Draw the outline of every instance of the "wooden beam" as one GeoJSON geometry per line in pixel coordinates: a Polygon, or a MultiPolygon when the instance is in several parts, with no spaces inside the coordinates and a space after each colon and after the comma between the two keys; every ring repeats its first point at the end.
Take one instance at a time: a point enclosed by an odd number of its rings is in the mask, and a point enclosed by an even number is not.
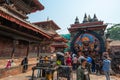
{"type": "Polygon", "coordinates": [[[7,12],[5,11],[7,10],[2,7],[0,7],[1,11],[0,9],[0,16],[10,21],[15,23],[16,24],[17,24],[26,28],[34,31],[37,32],[42,35],[49,39],[52,37],[46,33],[46,32],[34,25],[27,22],[28,21],[22,20],[19,18],[17,18],[13,15],[8,13],[11,13],[9,11],[7,12]]]}
{"type": "Polygon", "coordinates": [[[22,12],[15,10],[17,9],[13,7],[15,7],[13,4],[13,6],[5,4],[4,5],[5,7],[11,11],[19,16],[24,19],[25,19],[29,18],[25,15],[27,14],[20,13],[22,12]]]}
{"type": "Polygon", "coordinates": [[[38,58],[40,54],[39,51],[40,53],[39,45],[37,47],[38,53],[37,51],[37,56],[38,58]]]}
{"type": "Polygon", "coordinates": [[[9,36],[11,34],[11,35],[16,35],[15,38],[18,38],[16,36],[19,36],[20,37],[20,36],[25,36],[26,39],[28,36],[29,40],[30,40],[31,37],[31,40],[41,41],[41,38],[38,38],[38,37],[32,36],[33,35],[27,34],[28,33],[20,32],[20,31],[11,28],[9,27],[3,26],[3,25],[0,25],[0,29],[4,31],[6,30],[7,32],[4,33],[7,33],[8,32],[9,33],[9,36]],[[9,31],[9,32],[8,31],[9,31]]]}

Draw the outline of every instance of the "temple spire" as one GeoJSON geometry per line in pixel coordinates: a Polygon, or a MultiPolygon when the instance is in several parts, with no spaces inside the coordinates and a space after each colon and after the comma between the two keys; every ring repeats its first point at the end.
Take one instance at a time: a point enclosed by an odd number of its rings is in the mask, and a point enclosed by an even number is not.
{"type": "Polygon", "coordinates": [[[79,20],[77,16],[74,23],[75,24],[79,24],[79,20]]]}
{"type": "Polygon", "coordinates": [[[93,21],[98,21],[97,16],[96,18],[96,14],[94,14],[93,21]]]}
{"type": "Polygon", "coordinates": [[[91,22],[92,22],[91,16],[89,14],[88,16],[88,21],[91,22]]]}
{"type": "Polygon", "coordinates": [[[49,21],[49,15],[47,18],[47,21],[49,21]]]}
{"type": "Polygon", "coordinates": [[[86,13],[85,13],[83,21],[83,23],[88,22],[88,19],[86,13]]]}

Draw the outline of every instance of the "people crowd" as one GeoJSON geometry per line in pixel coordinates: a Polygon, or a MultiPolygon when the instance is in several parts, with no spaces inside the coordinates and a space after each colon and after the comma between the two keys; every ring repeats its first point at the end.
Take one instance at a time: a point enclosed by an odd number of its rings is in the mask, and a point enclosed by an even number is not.
{"type": "Polygon", "coordinates": [[[15,62],[11,59],[12,60],[8,60],[6,66],[5,67],[6,69],[10,69],[12,67],[16,66],[15,62]]]}
{"type": "Polygon", "coordinates": [[[73,71],[77,73],[76,74],[77,79],[75,80],[90,80],[90,78],[89,74],[93,74],[100,75],[104,74],[106,78],[106,80],[110,80],[110,74],[111,64],[111,60],[110,60],[108,52],[104,52],[102,56],[101,57],[103,58],[98,57],[98,54],[95,52],[97,51],[93,51],[89,54],[82,51],[77,51],[77,54],[76,54],[69,52],[64,53],[64,64],[67,66],[71,66],[73,71]],[[95,56],[91,55],[92,53],[97,54],[97,56],[93,55],[95,56]]]}
{"type": "MultiPolygon", "coordinates": [[[[106,80],[110,80],[110,76],[111,64],[111,60],[109,56],[108,52],[104,52],[101,57],[101,58],[97,56],[92,55],[92,53],[97,54],[96,51],[93,51],[89,53],[87,51],[87,53],[83,51],[79,51],[81,50],[77,51],[77,54],[71,53],[72,52],[68,52],[62,53],[65,55],[59,55],[58,54],[56,63],[59,67],[61,65],[70,66],[72,69],[72,71],[76,72],[76,77],[77,79],[75,80],[90,80],[90,78],[89,74],[94,74],[99,75],[104,74],[106,78],[106,80]]],[[[23,67],[22,71],[23,73],[26,72],[27,68],[28,70],[28,60],[26,56],[22,61],[21,64],[23,67]]],[[[13,65],[15,65],[13,60],[8,60],[7,65],[6,63],[6,68],[10,68],[13,65]]],[[[48,60],[48,57],[47,56],[43,57],[42,56],[38,59],[38,63],[42,63],[41,59],[45,59],[46,64],[48,60]]],[[[41,74],[39,70],[38,73],[39,74],[41,74]]]]}

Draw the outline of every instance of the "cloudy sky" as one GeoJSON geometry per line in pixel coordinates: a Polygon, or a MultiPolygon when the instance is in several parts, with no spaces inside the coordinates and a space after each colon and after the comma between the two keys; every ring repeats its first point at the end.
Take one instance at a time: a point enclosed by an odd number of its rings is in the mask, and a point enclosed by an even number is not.
{"type": "Polygon", "coordinates": [[[84,21],[83,20],[83,19],[85,12],[88,16],[90,14],[92,18],[95,13],[97,15],[98,19],[104,21],[104,23],[112,23],[117,24],[115,23],[120,23],[120,0],[38,0],[44,5],[45,9],[41,11],[37,11],[36,13],[33,13],[29,15],[29,19],[27,19],[31,22],[46,21],[48,16],[49,18],[49,19],[54,21],[61,29],[62,30],[56,31],[60,34],[64,34],[69,33],[67,29],[68,28],[69,28],[72,23],[73,25],[76,16],[78,16],[80,22],[84,21]]]}

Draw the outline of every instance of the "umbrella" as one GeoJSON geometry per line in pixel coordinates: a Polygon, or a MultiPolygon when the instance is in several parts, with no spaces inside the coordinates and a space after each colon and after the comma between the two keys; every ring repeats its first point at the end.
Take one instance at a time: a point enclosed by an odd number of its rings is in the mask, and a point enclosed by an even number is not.
{"type": "Polygon", "coordinates": [[[55,53],[62,56],[64,56],[64,53],[60,52],[55,53]]]}

